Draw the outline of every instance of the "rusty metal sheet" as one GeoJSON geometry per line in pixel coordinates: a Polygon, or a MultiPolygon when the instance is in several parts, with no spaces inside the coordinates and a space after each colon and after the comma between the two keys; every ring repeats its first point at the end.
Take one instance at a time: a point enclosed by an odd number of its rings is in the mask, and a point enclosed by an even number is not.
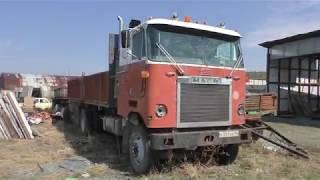
{"type": "Polygon", "coordinates": [[[67,87],[67,84],[68,80],[76,78],[75,76],[70,76],[50,75],[37,75],[31,74],[11,73],[2,73],[0,77],[0,88],[7,90],[14,90],[17,88],[28,86],[35,88],[45,87],[44,86],[53,88],[62,87],[67,87]]]}
{"type": "Polygon", "coordinates": [[[6,73],[2,73],[0,77],[1,80],[0,89],[9,90],[15,90],[16,87],[21,87],[20,82],[19,76],[17,76],[17,74],[6,73]]]}

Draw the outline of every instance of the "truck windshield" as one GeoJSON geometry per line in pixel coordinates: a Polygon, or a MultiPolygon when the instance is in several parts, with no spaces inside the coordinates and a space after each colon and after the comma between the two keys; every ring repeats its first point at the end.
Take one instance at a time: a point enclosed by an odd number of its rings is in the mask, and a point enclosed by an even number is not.
{"type": "MultiPolygon", "coordinates": [[[[215,66],[220,66],[233,67],[240,55],[240,48],[239,37],[231,37],[220,35],[216,33],[207,32],[194,30],[192,29],[181,28],[165,25],[149,25],[147,29],[147,53],[148,59],[153,61],[164,62],[170,62],[166,56],[159,48],[156,44],[161,44],[166,50],[175,60],[177,63],[194,64],[199,64],[215,66]]],[[[243,62],[240,62],[238,67],[243,67],[243,62]]]]}

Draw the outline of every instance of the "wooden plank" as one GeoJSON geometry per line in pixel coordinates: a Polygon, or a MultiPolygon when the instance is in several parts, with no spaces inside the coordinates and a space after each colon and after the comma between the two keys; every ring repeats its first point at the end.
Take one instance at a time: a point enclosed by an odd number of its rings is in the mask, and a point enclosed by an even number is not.
{"type": "Polygon", "coordinates": [[[2,125],[2,119],[0,115],[0,139],[7,139],[6,133],[4,132],[4,128],[3,130],[1,123],[2,125]]]}
{"type": "Polygon", "coordinates": [[[2,117],[2,112],[3,110],[1,104],[0,106],[0,124],[3,135],[5,138],[6,139],[7,139],[11,138],[10,134],[6,127],[4,120],[2,117]]]}
{"type": "Polygon", "coordinates": [[[16,131],[18,134],[20,138],[25,138],[27,137],[26,133],[23,129],[23,124],[20,123],[16,114],[14,111],[12,106],[10,102],[9,101],[9,100],[5,95],[4,99],[5,99],[7,103],[6,104],[10,117],[10,119],[14,126],[16,131]]]}
{"type": "Polygon", "coordinates": [[[1,111],[1,115],[3,120],[5,121],[3,121],[5,125],[6,126],[4,126],[9,134],[10,134],[10,138],[18,138],[18,137],[17,133],[16,133],[12,123],[10,119],[4,111],[1,111]]]}
{"type": "Polygon", "coordinates": [[[0,123],[1,129],[4,139],[8,139],[11,138],[10,134],[7,129],[4,123],[4,121],[2,117],[1,118],[1,113],[0,116],[0,123]]]}
{"type": "Polygon", "coordinates": [[[3,118],[4,118],[7,125],[7,128],[11,128],[10,129],[9,131],[12,136],[12,138],[22,138],[24,137],[18,125],[16,124],[15,117],[13,116],[9,106],[4,100],[6,99],[5,96],[2,96],[2,99],[0,99],[0,103],[3,109],[3,118]]]}
{"type": "Polygon", "coordinates": [[[20,107],[19,106],[17,101],[12,92],[8,91],[0,91],[0,139],[22,138],[29,138],[27,139],[33,138],[31,129],[20,107]]]}
{"type": "Polygon", "coordinates": [[[274,115],[277,111],[277,98],[274,94],[270,93],[261,93],[259,94],[251,94],[246,96],[245,103],[245,111],[247,112],[246,116],[246,120],[251,120],[260,119],[263,114],[274,113],[274,115]],[[253,111],[257,112],[255,114],[251,114],[249,113],[253,111]]]}
{"type": "Polygon", "coordinates": [[[27,137],[32,139],[33,137],[32,133],[31,128],[26,119],[24,114],[19,106],[17,101],[12,92],[8,92],[6,93],[8,97],[8,98],[12,104],[13,108],[13,109],[17,114],[17,116],[19,120],[23,125],[23,130],[27,132],[27,137]]]}

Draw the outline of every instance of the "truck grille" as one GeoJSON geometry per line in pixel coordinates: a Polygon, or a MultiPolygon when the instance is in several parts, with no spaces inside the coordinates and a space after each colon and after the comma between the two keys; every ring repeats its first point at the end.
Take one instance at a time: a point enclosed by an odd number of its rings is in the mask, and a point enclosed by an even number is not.
{"type": "Polygon", "coordinates": [[[230,122],[230,84],[211,84],[189,83],[180,83],[179,88],[180,96],[178,101],[180,106],[178,112],[178,127],[196,127],[200,127],[220,125],[228,125],[230,122]]]}

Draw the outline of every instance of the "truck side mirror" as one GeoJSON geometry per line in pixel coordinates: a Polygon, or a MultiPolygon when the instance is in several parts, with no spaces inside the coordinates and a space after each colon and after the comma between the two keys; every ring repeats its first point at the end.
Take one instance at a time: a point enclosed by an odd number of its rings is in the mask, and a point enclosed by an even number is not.
{"type": "Polygon", "coordinates": [[[121,42],[122,48],[126,48],[130,47],[130,35],[129,30],[125,30],[121,31],[121,42]]]}

